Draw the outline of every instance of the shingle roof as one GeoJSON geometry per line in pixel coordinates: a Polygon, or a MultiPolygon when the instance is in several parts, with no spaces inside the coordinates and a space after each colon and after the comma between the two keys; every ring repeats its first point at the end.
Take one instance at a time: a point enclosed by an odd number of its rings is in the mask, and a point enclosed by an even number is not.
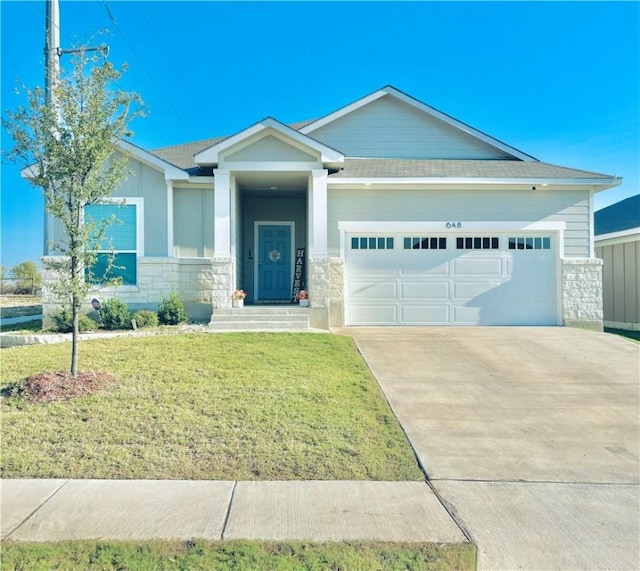
{"type": "Polygon", "coordinates": [[[590,178],[603,179],[614,178],[609,175],[567,168],[536,161],[504,160],[417,159],[373,159],[345,159],[344,168],[329,177],[334,178],[400,178],[407,177],[411,178],[426,177],[485,178],[573,178],[577,179],[590,178]]]}
{"type": "Polygon", "coordinates": [[[594,219],[595,219],[594,230],[595,235],[599,235],[612,233],[640,227],[640,194],[638,194],[595,212],[594,219]]]}

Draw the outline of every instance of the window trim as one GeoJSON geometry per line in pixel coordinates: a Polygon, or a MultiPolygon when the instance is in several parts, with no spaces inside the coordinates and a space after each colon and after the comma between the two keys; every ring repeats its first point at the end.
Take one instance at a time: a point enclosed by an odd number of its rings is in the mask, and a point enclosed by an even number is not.
{"type": "MultiPolygon", "coordinates": [[[[119,252],[124,253],[136,253],[136,283],[123,285],[117,287],[118,291],[138,291],[139,285],[139,259],[144,256],[144,198],[140,197],[115,197],[111,196],[101,201],[87,206],[95,206],[116,203],[122,203],[125,205],[132,205],[136,206],[136,251],[126,250],[101,250],[97,253],[113,252],[114,254],[119,252]]],[[[115,291],[116,288],[98,283],[96,286],[104,291],[115,291]]],[[[85,213],[83,208],[83,222],[85,213]]]]}

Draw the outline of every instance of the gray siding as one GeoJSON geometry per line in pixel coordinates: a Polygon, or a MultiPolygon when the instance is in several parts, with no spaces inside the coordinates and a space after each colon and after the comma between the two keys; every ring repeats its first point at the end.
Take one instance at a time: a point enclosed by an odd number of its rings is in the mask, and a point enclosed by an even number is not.
{"type": "Polygon", "coordinates": [[[640,239],[628,242],[596,247],[596,256],[603,260],[603,284],[604,318],[605,322],[613,322],[631,324],[640,324],[640,292],[639,288],[640,280],[640,239]]]}
{"type": "Polygon", "coordinates": [[[319,159],[312,155],[302,151],[281,140],[276,137],[269,135],[239,150],[224,157],[224,161],[282,161],[305,162],[314,162],[319,159]]]}
{"type": "Polygon", "coordinates": [[[352,157],[380,157],[460,159],[486,159],[509,158],[506,154],[471,136],[443,122],[428,116],[413,107],[390,96],[385,96],[324,126],[309,133],[310,136],[352,157]]]}
{"type": "Polygon", "coordinates": [[[162,173],[138,161],[131,159],[129,163],[130,175],[127,179],[113,195],[115,197],[140,197],[144,199],[145,257],[167,256],[167,197],[166,182],[162,173]]]}
{"type": "Polygon", "coordinates": [[[339,255],[339,242],[338,221],[468,221],[488,222],[511,221],[566,221],[564,248],[565,257],[590,257],[589,226],[589,191],[555,191],[543,192],[496,190],[485,191],[396,189],[392,190],[372,189],[368,190],[330,188],[328,192],[328,243],[330,255],[339,255]]]}
{"type": "Polygon", "coordinates": [[[208,257],[213,255],[213,191],[209,189],[204,189],[178,187],[174,188],[174,256],[179,257],[208,257]]]}
{"type": "Polygon", "coordinates": [[[307,226],[306,211],[306,198],[281,198],[267,199],[249,198],[243,201],[244,251],[242,255],[242,262],[244,267],[243,276],[243,285],[248,294],[248,299],[253,299],[254,277],[254,258],[256,254],[254,250],[254,221],[281,221],[286,222],[293,221],[295,225],[295,248],[306,247],[307,226]]]}

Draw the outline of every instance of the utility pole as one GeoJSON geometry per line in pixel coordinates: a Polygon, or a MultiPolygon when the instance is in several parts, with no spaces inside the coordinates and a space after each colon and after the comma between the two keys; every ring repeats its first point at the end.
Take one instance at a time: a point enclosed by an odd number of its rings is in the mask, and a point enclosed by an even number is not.
{"type": "MultiPolygon", "coordinates": [[[[46,0],[47,5],[45,27],[45,100],[48,107],[53,108],[57,107],[56,88],[60,75],[60,58],[63,54],[96,51],[100,51],[105,59],[109,53],[109,48],[105,45],[98,47],[67,49],[63,50],[60,46],[60,10],[58,0],[46,0]]],[[[53,222],[45,213],[44,230],[44,256],[49,255],[49,240],[53,233],[53,222]]]]}

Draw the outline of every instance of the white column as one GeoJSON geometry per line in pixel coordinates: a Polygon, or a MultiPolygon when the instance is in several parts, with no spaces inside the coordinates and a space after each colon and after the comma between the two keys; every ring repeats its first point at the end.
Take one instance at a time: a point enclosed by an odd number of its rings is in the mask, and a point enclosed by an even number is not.
{"type": "Polygon", "coordinates": [[[231,180],[229,170],[214,169],[214,260],[219,261],[231,261],[231,180]]]}
{"type": "Polygon", "coordinates": [[[173,181],[166,181],[167,197],[167,257],[174,257],[174,210],[173,206],[174,196],[173,181]]]}
{"type": "Polygon", "coordinates": [[[310,196],[310,206],[309,210],[310,222],[310,236],[309,245],[310,251],[309,258],[326,258],[328,255],[327,232],[327,179],[328,171],[325,169],[313,169],[311,173],[310,196]]]}

